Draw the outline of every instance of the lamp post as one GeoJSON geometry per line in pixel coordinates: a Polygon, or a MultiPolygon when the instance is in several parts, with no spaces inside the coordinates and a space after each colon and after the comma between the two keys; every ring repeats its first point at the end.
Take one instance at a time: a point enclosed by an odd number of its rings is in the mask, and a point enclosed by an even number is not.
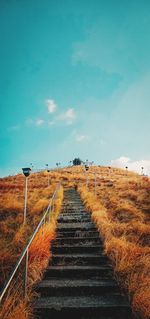
{"type": "Polygon", "coordinates": [[[128,166],[124,167],[126,168],[126,171],[128,171],[128,166]]]}
{"type": "Polygon", "coordinates": [[[22,168],[24,176],[25,176],[25,196],[24,211],[24,219],[23,223],[25,224],[26,222],[26,218],[27,204],[27,191],[28,181],[28,177],[30,174],[31,168],[22,168]]]}
{"type": "Polygon", "coordinates": [[[49,174],[50,170],[48,169],[47,168],[48,176],[48,187],[50,184],[50,175],[49,174]]]}
{"type": "Polygon", "coordinates": [[[141,175],[144,175],[144,167],[141,167],[141,175]]]}
{"type": "Polygon", "coordinates": [[[89,167],[86,163],[85,167],[86,175],[86,186],[88,190],[88,173],[89,167]]]}
{"type": "Polygon", "coordinates": [[[56,163],[57,168],[62,164],[59,162],[56,163]]]}
{"type": "Polygon", "coordinates": [[[47,170],[48,176],[48,187],[50,184],[50,178],[49,173],[50,171],[48,167],[48,164],[45,164],[47,170]]]}

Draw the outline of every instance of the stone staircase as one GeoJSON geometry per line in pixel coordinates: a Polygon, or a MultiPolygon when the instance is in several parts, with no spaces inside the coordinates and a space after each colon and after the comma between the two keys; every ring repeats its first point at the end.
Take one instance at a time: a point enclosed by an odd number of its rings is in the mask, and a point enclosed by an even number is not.
{"type": "Polygon", "coordinates": [[[103,246],[95,226],[91,220],[90,215],[86,210],[77,192],[73,188],[65,191],[62,211],[58,219],[57,236],[52,246],[52,260],[45,273],[43,280],[37,285],[36,289],[40,295],[34,303],[35,318],[47,319],[48,318],[56,319],[63,318],[69,319],[77,317],[79,319],[99,319],[132,319],[131,309],[126,298],[121,292],[114,278],[112,269],[107,258],[103,254],[103,246]]]}

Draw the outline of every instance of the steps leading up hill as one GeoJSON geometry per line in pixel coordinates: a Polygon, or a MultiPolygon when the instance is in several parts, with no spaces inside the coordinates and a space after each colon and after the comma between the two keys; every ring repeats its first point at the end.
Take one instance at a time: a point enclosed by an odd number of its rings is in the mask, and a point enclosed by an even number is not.
{"type": "Polygon", "coordinates": [[[44,278],[37,286],[37,290],[39,294],[39,298],[35,301],[34,306],[35,318],[45,319],[50,318],[57,319],[64,318],[68,319],[78,317],[78,319],[90,318],[93,319],[132,319],[131,309],[126,298],[121,292],[113,276],[113,271],[107,259],[103,254],[103,246],[95,226],[90,218],[90,214],[86,212],[85,208],[77,192],[73,189],[68,189],[65,193],[62,211],[58,219],[57,235],[56,239],[53,243],[52,250],[53,255],[51,263],[46,270],[44,278]]]}

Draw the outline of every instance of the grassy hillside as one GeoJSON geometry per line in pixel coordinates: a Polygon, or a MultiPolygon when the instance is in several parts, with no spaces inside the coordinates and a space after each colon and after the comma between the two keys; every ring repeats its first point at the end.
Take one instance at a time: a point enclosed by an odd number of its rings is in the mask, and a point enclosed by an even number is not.
{"type": "MultiPolygon", "coordinates": [[[[61,180],[64,187],[76,187],[80,193],[83,200],[98,228],[101,236],[104,242],[105,252],[109,257],[113,265],[116,276],[123,288],[126,289],[130,297],[133,309],[141,318],[150,318],[150,215],[150,179],[124,170],[105,167],[91,167],[87,173],[83,167],[73,167],[56,170],[49,173],[51,182],[49,188],[47,172],[37,173],[31,174],[28,180],[28,201],[27,224],[23,227],[24,185],[24,176],[22,175],[0,179],[0,242],[1,286],[5,281],[14,265],[33,230],[39,222],[44,210],[48,205],[50,197],[55,190],[57,182],[61,180]]],[[[33,257],[37,250],[38,244],[38,238],[33,248],[33,257]]],[[[45,238],[45,243],[47,251],[49,250],[49,245],[45,238]]],[[[29,311],[27,315],[19,319],[30,318],[29,311]]],[[[62,194],[60,194],[59,208],[61,206],[62,194]]],[[[31,268],[34,268],[38,261],[34,261],[31,268]]],[[[42,259],[39,258],[38,263],[42,264],[42,259]]],[[[12,314],[6,318],[13,318],[12,314]]],[[[51,233],[53,238],[54,236],[53,231],[51,233]]],[[[15,312],[15,318],[18,318],[15,312]]]]}
{"type": "MultiPolygon", "coordinates": [[[[43,215],[44,211],[47,207],[59,181],[57,177],[57,173],[53,175],[50,181],[50,186],[48,186],[48,176],[46,171],[41,173],[33,174],[28,178],[28,199],[26,224],[23,224],[24,200],[24,189],[25,179],[23,175],[19,175],[0,179],[0,274],[0,285],[3,287],[23,250],[28,242],[31,235],[41,219],[43,215]]],[[[51,256],[50,248],[52,240],[55,238],[56,224],[57,215],[59,213],[63,196],[63,190],[61,186],[54,204],[54,211],[51,217],[50,225],[48,222],[40,229],[32,243],[29,250],[28,287],[28,298],[24,298],[23,294],[22,294],[24,282],[24,261],[18,273],[19,277],[14,278],[11,286],[4,299],[0,313],[0,318],[13,319],[25,319],[32,318],[32,310],[29,301],[33,298],[34,294],[32,291],[33,284],[41,278],[51,256]]]]}

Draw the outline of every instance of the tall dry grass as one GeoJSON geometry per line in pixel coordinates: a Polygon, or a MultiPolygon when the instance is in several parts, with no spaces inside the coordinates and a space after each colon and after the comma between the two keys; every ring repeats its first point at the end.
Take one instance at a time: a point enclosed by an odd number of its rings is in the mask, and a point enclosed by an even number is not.
{"type": "Polygon", "coordinates": [[[101,204],[97,197],[85,188],[80,186],[78,189],[81,196],[87,208],[91,214],[92,218],[96,224],[104,243],[105,252],[109,257],[113,265],[117,277],[122,287],[128,291],[129,296],[134,313],[138,314],[142,318],[150,318],[150,249],[148,240],[150,233],[150,225],[145,224],[143,212],[142,211],[140,216],[140,211],[127,203],[121,206],[117,207],[115,211],[108,210],[103,204],[101,204]],[[122,218],[118,217],[118,212],[121,213],[122,218]]]}
{"type": "Polygon", "coordinates": [[[49,200],[53,193],[59,180],[59,176],[56,173],[54,179],[50,178],[50,186],[48,186],[47,172],[43,172],[41,173],[31,174],[28,179],[28,192],[27,211],[27,215],[26,224],[23,226],[24,203],[24,193],[25,179],[23,175],[18,175],[1,179],[0,180],[0,270],[1,274],[0,279],[0,286],[2,287],[5,283],[23,248],[27,242],[31,234],[37,225],[42,216],[44,211],[48,207],[49,200]]]}
{"type": "Polygon", "coordinates": [[[54,203],[54,208],[53,213],[49,221],[49,218],[45,225],[41,227],[34,239],[29,249],[28,270],[27,292],[27,296],[25,299],[22,295],[23,285],[22,287],[23,279],[23,275],[15,280],[11,289],[8,293],[2,307],[0,315],[2,319],[29,319],[33,318],[33,310],[31,304],[32,299],[36,296],[32,289],[33,285],[42,278],[44,270],[46,269],[50,259],[51,255],[51,244],[55,237],[56,226],[57,222],[57,218],[60,211],[63,198],[63,188],[61,187],[58,193],[54,203]]]}
{"type": "MultiPolygon", "coordinates": [[[[3,179],[0,180],[0,189],[1,193],[0,198],[0,219],[1,217],[0,228],[2,231],[2,235],[0,239],[1,257],[3,277],[11,270],[11,261],[15,262],[15,258],[20,254],[21,247],[25,245],[23,238],[28,237],[30,233],[37,225],[49,198],[53,192],[60,178],[65,188],[72,187],[79,188],[81,195],[97,226],[105,244],[105,251],[109,257],[114,267],[116,275],[121,284],[128,292],[132,305],[134,311],[142,318],[150,318],[149,294],[150,288],[149,275],[149,267],[150,263],[149,259],[150,253],[149,249],[150,237],[150,220],[149,216],[150,208],[150,180],[145,176],[140,176],[136,174],[115,168],[101,167],[91,167],[88,173],[88,193],[85,187],[86,183],[86,174],[83,167],[76,167],[64,168],[49,173],[50,177],[50,186],[48,187],[48,179],[47,172],[34,174],[29,177],[28,184],[29,188],[28,199],[28,222],[24,230],[22,226],[22,209],[24,201],[24,177],[20,175],[3,179]],[[96,173],[97,179],[96,196],[94,196],[94,173],[96,173]],[[17,203],[10,209],[12,203],[13,198],[17,203]],[[10,203],[7,208],[7,199],[10,195],[10,203]],[[9,271],[6,269],[8,264],[10,265],[9,271]],[[13,242],[14,251],[11,244],[13,242]]],[[[32,270],[39,266],[39,274],[35,270],[29,279],[29,285],[41,276],[40,268],[37,260],[32,258],[33,263],[32,270]]],[[[28,307],[24,304],[23,308],[29,310],[23,312],[21,319],[28,318],[31,316],[28,303],[28,307]]],[[[51,216],[51,223],[55,221],[55,217],[51,216]]],[[[57,208],[57,204],[55,204],[55,211],[57,208]]],[[[47,260],[46,253],[44,259],[47,260]]],[[[21,310],[22,304],[19,305],[21,310]]]]}

